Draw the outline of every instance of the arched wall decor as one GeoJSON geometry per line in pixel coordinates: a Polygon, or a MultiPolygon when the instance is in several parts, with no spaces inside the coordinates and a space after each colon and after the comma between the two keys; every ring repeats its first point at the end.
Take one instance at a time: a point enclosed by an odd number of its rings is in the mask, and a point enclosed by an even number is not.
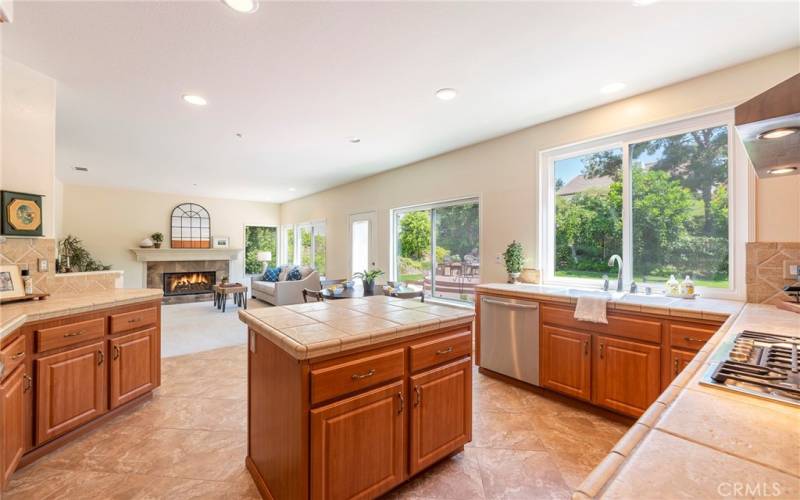
{"type": "Polygon", "coordinates": [[[194,203],[182,203],[173,209],[171,217],[171,248],[195,248],[202,249],[211,248],[210,216],[207,210],[203,207],[194,203]]]}

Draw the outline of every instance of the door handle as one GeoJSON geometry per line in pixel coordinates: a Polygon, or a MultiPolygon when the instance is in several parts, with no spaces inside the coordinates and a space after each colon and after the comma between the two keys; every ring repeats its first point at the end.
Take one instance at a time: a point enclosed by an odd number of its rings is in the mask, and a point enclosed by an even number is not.
{"type": "Polygon", "coordinates": [[[375,369],[371,369],[367,372],[362,374],[354,374],[350,377],[354,380],[358,380],[373,376],[376,372],[376,370],[375,369]]]}
{"type": "Polygon", "coordinates": [[[538,304],[532,304],[528,305],[524,304],[512,303],[505,302],[493,300],[487,298],[483,298],[482,301],[483,303],[497,305],[511,308],[530,309],[538,309],[538,304]]]}
{"type": "Polygon", "coordinates": [[[454,347],[450,346],[445,349],[440,350],[435,353],[437,355],[444,355],[453,352],[453,348],[454,347]]]}
{"type": "Polygon", "coordinates": [[[113,359],[115,360],[120,358],[121,352],[119,348],[119,346],[115,345],[113,347],[113,359]]]}
{"type": "Polygon", "coordinates": [[[18,359],[24,356],[25,353],[24,350],[13,355],[10,359],[13,361],[18,359]]]}
{"type": "Polygon", "coordinates": [[[690,342],[696,342],[701,343],[705,342],[704,340],[687,336],[685,336],[684,339],[685,341],[690,342]]]}
{"type": "Polygon", "coordinates": [[[399,400],[399,409],[398,414],[402,414],[404,410],[404,397],[401,391],[397,393],[399,400]]]}
{"type": "Polygon", "coordinates": [[[103,351],[99,350],[97,351],[99,360],[98,361],[98,365],[102,365],[104,361],[104,355],[103,351]]]}
{"type": "Polygon", "coordinates": [[[589,342],[588,340],[584,342],[584,353],[585,355],[589,355],[589,342]]]}
{"type": "Polygon", "coordinates": [[[136,317],[138,318],[133,318],[128,320],[128,323],[135,323],[140,321],[141,319],[141,317],[136,317]]]}
{"type": "Polygon", "coordinates": [[[65,338],[70,337],[80,336],[86,333],[85,330],[80,330],[80,331],[68,333],[63,335],[65,338]]]}
{"type": "Polygon", "coordinates": [[[599,349],[599,355],[600,359],[603,359],[604,357],[604,345],[605,344],[601,343],[599,349]]]}
{"type": "Polygon", "coordinates": [[[676,377],[679,373],[679,361],[676,357],[676,359],[674,359],[674,375],[676,375],[676,377]]]}
{"type": "Polygon", "coordinates": [[[31,389],[32,385],[32,378],[28,374],[24,374],[23,378],[24,380],[23,388],[23,392],[26,392],[31,389]]]}
{"type": "Polygon", "coordinates": [[[421,389],[419,386],[415,386],[414,389],[415,395],[416,397],[414,406],[418,406],[421,404],[422,398],[421,389]]]}

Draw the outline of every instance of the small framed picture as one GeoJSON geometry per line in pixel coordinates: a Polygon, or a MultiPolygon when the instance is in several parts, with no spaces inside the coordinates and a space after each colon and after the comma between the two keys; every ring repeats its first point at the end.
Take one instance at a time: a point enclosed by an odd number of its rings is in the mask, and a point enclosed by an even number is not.
{"type": "Polygon", "coordinates": [[[213,248],[229,248],[229,237],[225,236],[214,236],[213,239],[213,248]]]}
{"type": "Polygon", "coordinates": [[[3,235],[22,236],[43,236],[42,201],[42,195],[5,191],[0,191],[0,203],[2,203],[2,214],[0,224],[0,231],[3,235]]]}
{"type": "Polygon", "coordinates": [[[26,296],[19,267],[15,265],[0,265],[0,299],[8,299],[22,297],[26,296]]]}

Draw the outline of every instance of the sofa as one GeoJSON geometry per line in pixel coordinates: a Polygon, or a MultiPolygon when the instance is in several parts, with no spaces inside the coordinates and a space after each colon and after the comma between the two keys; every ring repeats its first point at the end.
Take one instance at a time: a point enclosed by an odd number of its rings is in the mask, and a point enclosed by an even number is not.
{"type": "Polygon", "coordinates": [[[254,276],[251,281],[251,292],[253,297],[276,306],[303,303],[302,289],[307,289],[317,291],[321,289],[320,277],[318,272],[309,267],[298,266],[303,277],[299,280],[287,280],[288,271],[295,266],[281,266],[281,272],[279,280],[274,282],[264,280],[263,276],[254,276]]]}

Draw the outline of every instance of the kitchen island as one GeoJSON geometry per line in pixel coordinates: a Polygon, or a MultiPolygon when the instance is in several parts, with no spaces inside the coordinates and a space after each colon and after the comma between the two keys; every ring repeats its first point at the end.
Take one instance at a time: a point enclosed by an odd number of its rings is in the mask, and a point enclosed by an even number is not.
{"type": "Polygon", "coordinates": [[[320,499],[371,498],[380,495],[446,457],[461,451],[472,435],[471,387],[473,310],[381,296],[241,311],[240,319],[248,325],[248,451],[246,465],[264,498],[320,499]]]}

